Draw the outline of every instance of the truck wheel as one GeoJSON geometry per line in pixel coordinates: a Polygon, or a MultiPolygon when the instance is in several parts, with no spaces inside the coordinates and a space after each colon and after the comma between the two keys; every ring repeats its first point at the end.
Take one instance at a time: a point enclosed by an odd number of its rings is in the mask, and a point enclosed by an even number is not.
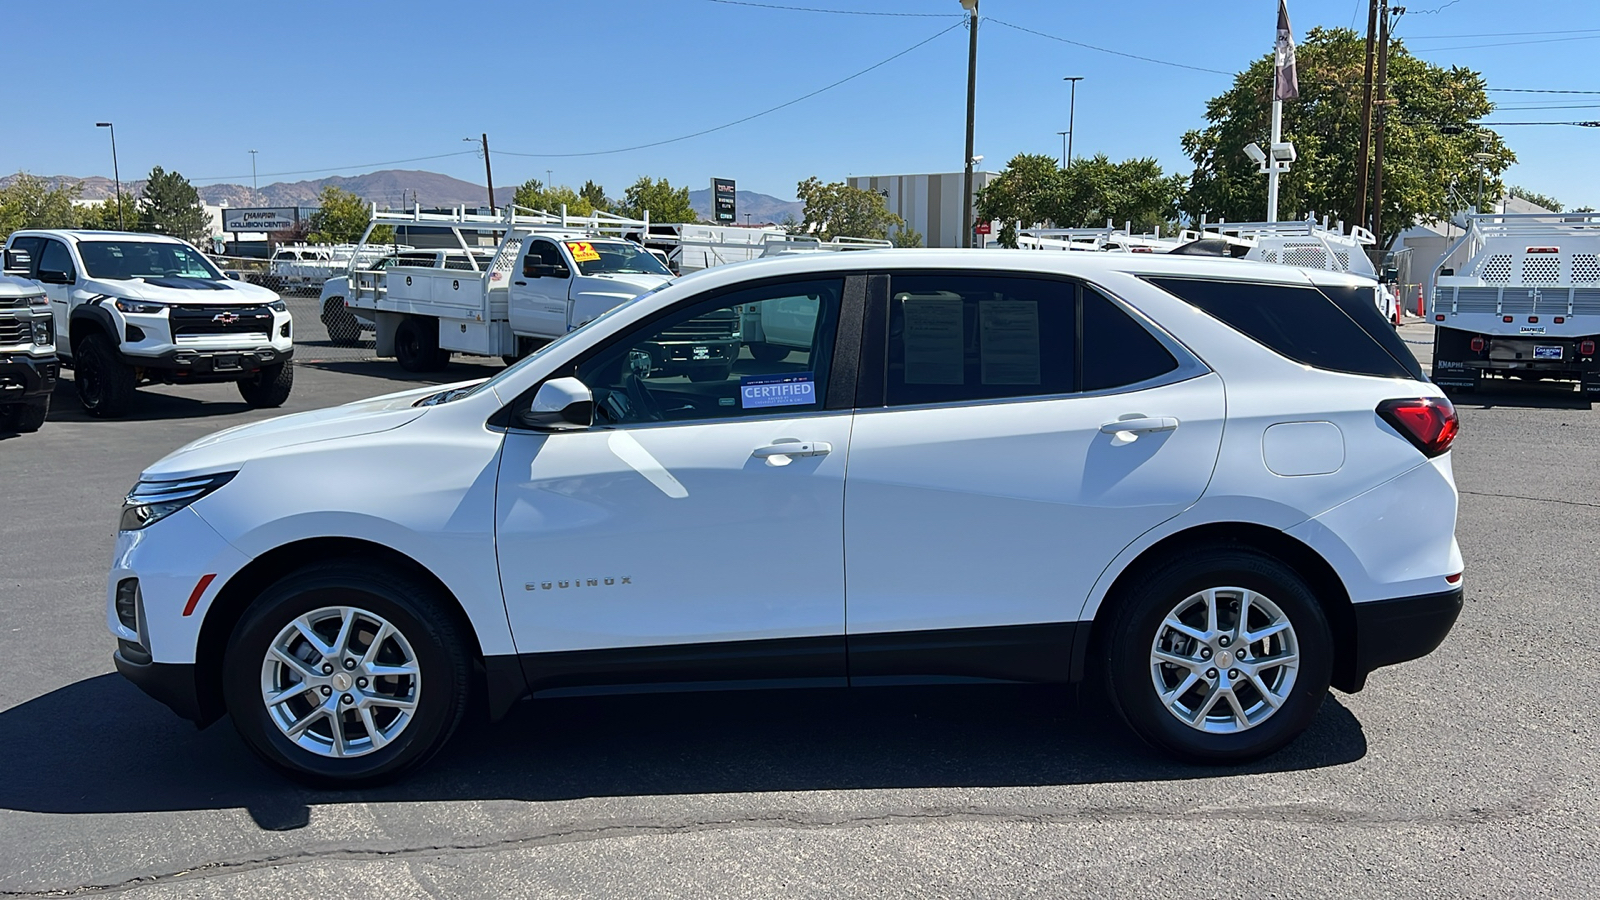
{"type": "Polygon", "coordinates": [[[134,402],[136,378],[133,368],[122,363],[110,341],[103,334],[93,333],[84,338],[75,349],[75,385],[78,396],[86,412],[95,417],[108,418],[121,417],[129,412],[134,402]]]}
{"type": "Polygon", "coordinates": [[[0,417],[0,428],[9,427],[19,433],[36,433],[46,421],[50,404],[50,397],[47,395],[8,407],[0,417]]]}
{"type": "Polygon", "coordinates": [[[1098,649],[1115,705],[1135,732],[1148,743],[1186,761],[1205,764],[1237,764],[1260,758],[1285,746],[1308,727],[1321,706],[1331,680],[1332,642],[1327,622],[1313,592],[1295,571],[1273,557],[1244,548],[1214,545],[1181,556],[1148,572],[1126,590],[1107,629],[1095,629],[1104,645],[1098,649]]]}
{"type": "Polygon", "coordinates": [[[253,408],[277,408],[287,400],[291,392],[294,379],[294,367],[287,362],[281,362],[274,365],[265,366],[256,373],[237,382],[238,389],[245,402],[253,408]]]}
{"type": "Polygon", "coordinates": [[[332,297],[325,302],[321,318],[327,329],[332,344],[343,347],[354,346],[359,343],[361,332],[359,323],[340,297],[332,297]]]}
{"type": "Polygon", "coordinates": [[[448,365],[449,352],[439,349],[436,321],[412,317],[405,320],[398,326],[395,336],[396,359],[403,369],[418,373],[440,371],[448,365]]]}
{"type": "Polygon", "coordinates": [[[255,599],[231,635],[224,656],[222,679],[226,707],[245,742],[268,763],[297,779],[326,787],[351,788],[392,778],[425,762],[443,746],[462,720],[467,705],[471,662],[457,624],[445,610],[450,599],[392,569],[368,563],[331,562],[310,566],[276,581],[255,599]]]}
{"type": "Polygon", "coordinates": [[[790,353],[790,349],[764,342],[762,343],[752,343],[747,345],[753,359],[763,363],[771,363],[780,361],[786,358],[790,353]]]}

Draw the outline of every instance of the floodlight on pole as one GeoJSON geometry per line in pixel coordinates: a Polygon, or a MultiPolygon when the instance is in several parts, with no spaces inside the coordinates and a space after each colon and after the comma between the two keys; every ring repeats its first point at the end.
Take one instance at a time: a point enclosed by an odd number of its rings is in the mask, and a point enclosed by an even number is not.
{"type": "Polygon", "coordinates": [[[249,149],[252,160],[252,190],[253,194],[258,192],[257,173],[256,162],[258,150],[254,149],[249,149]]]}
{"type": "Polygon", "coordinates": [[[1067,148],[1064,155],[1063,169],[1069,167],[1072,157],[1072,142],[1074,137],[1075,123],[1075,95],[1077,82],[1084,80],[1084,76],[1068,76],[1063,79],[1071,83],[1071,96],[1069,104],[1069,128],[1067,134],[1067,148]]]}
{"type": "Polygon", "coordinates": [[[123,207],[122,193],[120,187],[120,178],[114,131],[114,124],[110,122],[98,122],[95,127],[104,127],[110,130],[111,145],[113,154],[114,180],[117,199],[119,230],[126,230],[123,207]]]}

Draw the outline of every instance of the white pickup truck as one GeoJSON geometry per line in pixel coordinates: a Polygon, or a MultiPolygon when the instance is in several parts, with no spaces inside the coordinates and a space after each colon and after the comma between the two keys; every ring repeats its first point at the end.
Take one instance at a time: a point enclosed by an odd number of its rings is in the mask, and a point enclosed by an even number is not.
{"type": "MultiPolygon", "coordinates": [[[[367,233],[382,225],[414,232],[424,229],[452,235],[468,268],[456,269],[411,264],[403,255],[381,271],[350,272],[344,302],[356,316],[375,322],[376,353],[393,356],[409,371],[437,371],[446,365],[452,352],[514,359],[616,307],[668,283],[674,276],[654,255],[622,235],[648,233],[649,222],[602,214],[579,219],[511,208],[503,217],[472,214],[374,213],[367,233]],[[483,242],[492,238],[496,243],[492,250],[483,242]]],[[[684,346],[667,351],[651,365],[685,372],[725,370],[737,356],[739,322],[735,319],[700,336],[685,336],[684,346]]]]}

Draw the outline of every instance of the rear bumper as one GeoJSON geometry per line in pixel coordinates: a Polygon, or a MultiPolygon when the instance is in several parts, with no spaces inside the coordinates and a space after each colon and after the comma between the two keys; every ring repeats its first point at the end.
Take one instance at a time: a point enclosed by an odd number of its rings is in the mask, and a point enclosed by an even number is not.
{"type": "Polygon", "coordinates": [[[179,716],[203,728],[210,720],[202,714],[195,677],[195,664],[189,663],[134,662],[125,657],[121,649],[113,653],[114,664],[119,673],[151,697],[164,704],[179,716]]]}
{"type": "Polygon", "coordinates": [[[1463,605],[1463,590],[1459,588],[1446,592],[1354,604],[1355,638],[1355,664],[1346,684],[1337,685],[1351,693],[1363,687],[1367,675],[1375,669],[1419,658],[1435,650],[1445,639],[1458,617],[1463,605]]]}
{"type": "Polygon", "coordinates": [[[54,389],[59,372],[60,364],[55,356],[37,357],[21,354],[0,353],[0,402],[11,402],[49,395],[54,389]]]}
{"type": "Polygon", "coordinates": [[[1442,386],[1471,388],[1481,373],[1532,373],[1545,376],[1571,378],[1594,384],[1593,390],[1600,390],[1600,355],[1580,353],[1583,342],[1600,342],[1600,335],[1561,336],[1488,334],[1441,327],[1436,329],[1432,381],[1442,386]],[[1483,340],[1482,349],[1473,350],[1471,342],[1475,337],[1483,340]],[[1558,352],[1554,359],[1549,357],[1553,349],[1558,352]]]}

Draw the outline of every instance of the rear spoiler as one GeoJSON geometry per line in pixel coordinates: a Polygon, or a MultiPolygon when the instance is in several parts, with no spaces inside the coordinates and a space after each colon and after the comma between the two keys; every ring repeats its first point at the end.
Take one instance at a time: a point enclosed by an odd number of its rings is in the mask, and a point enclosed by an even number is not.
{"type": "Polygon", "coordinates": [[[1186,255],[1239,258],[1245,256],[1251,248],[1247,245],[1220,238],[1200,238],[1181,245],[1169,251],[1168,255],[1186,255]]]}

